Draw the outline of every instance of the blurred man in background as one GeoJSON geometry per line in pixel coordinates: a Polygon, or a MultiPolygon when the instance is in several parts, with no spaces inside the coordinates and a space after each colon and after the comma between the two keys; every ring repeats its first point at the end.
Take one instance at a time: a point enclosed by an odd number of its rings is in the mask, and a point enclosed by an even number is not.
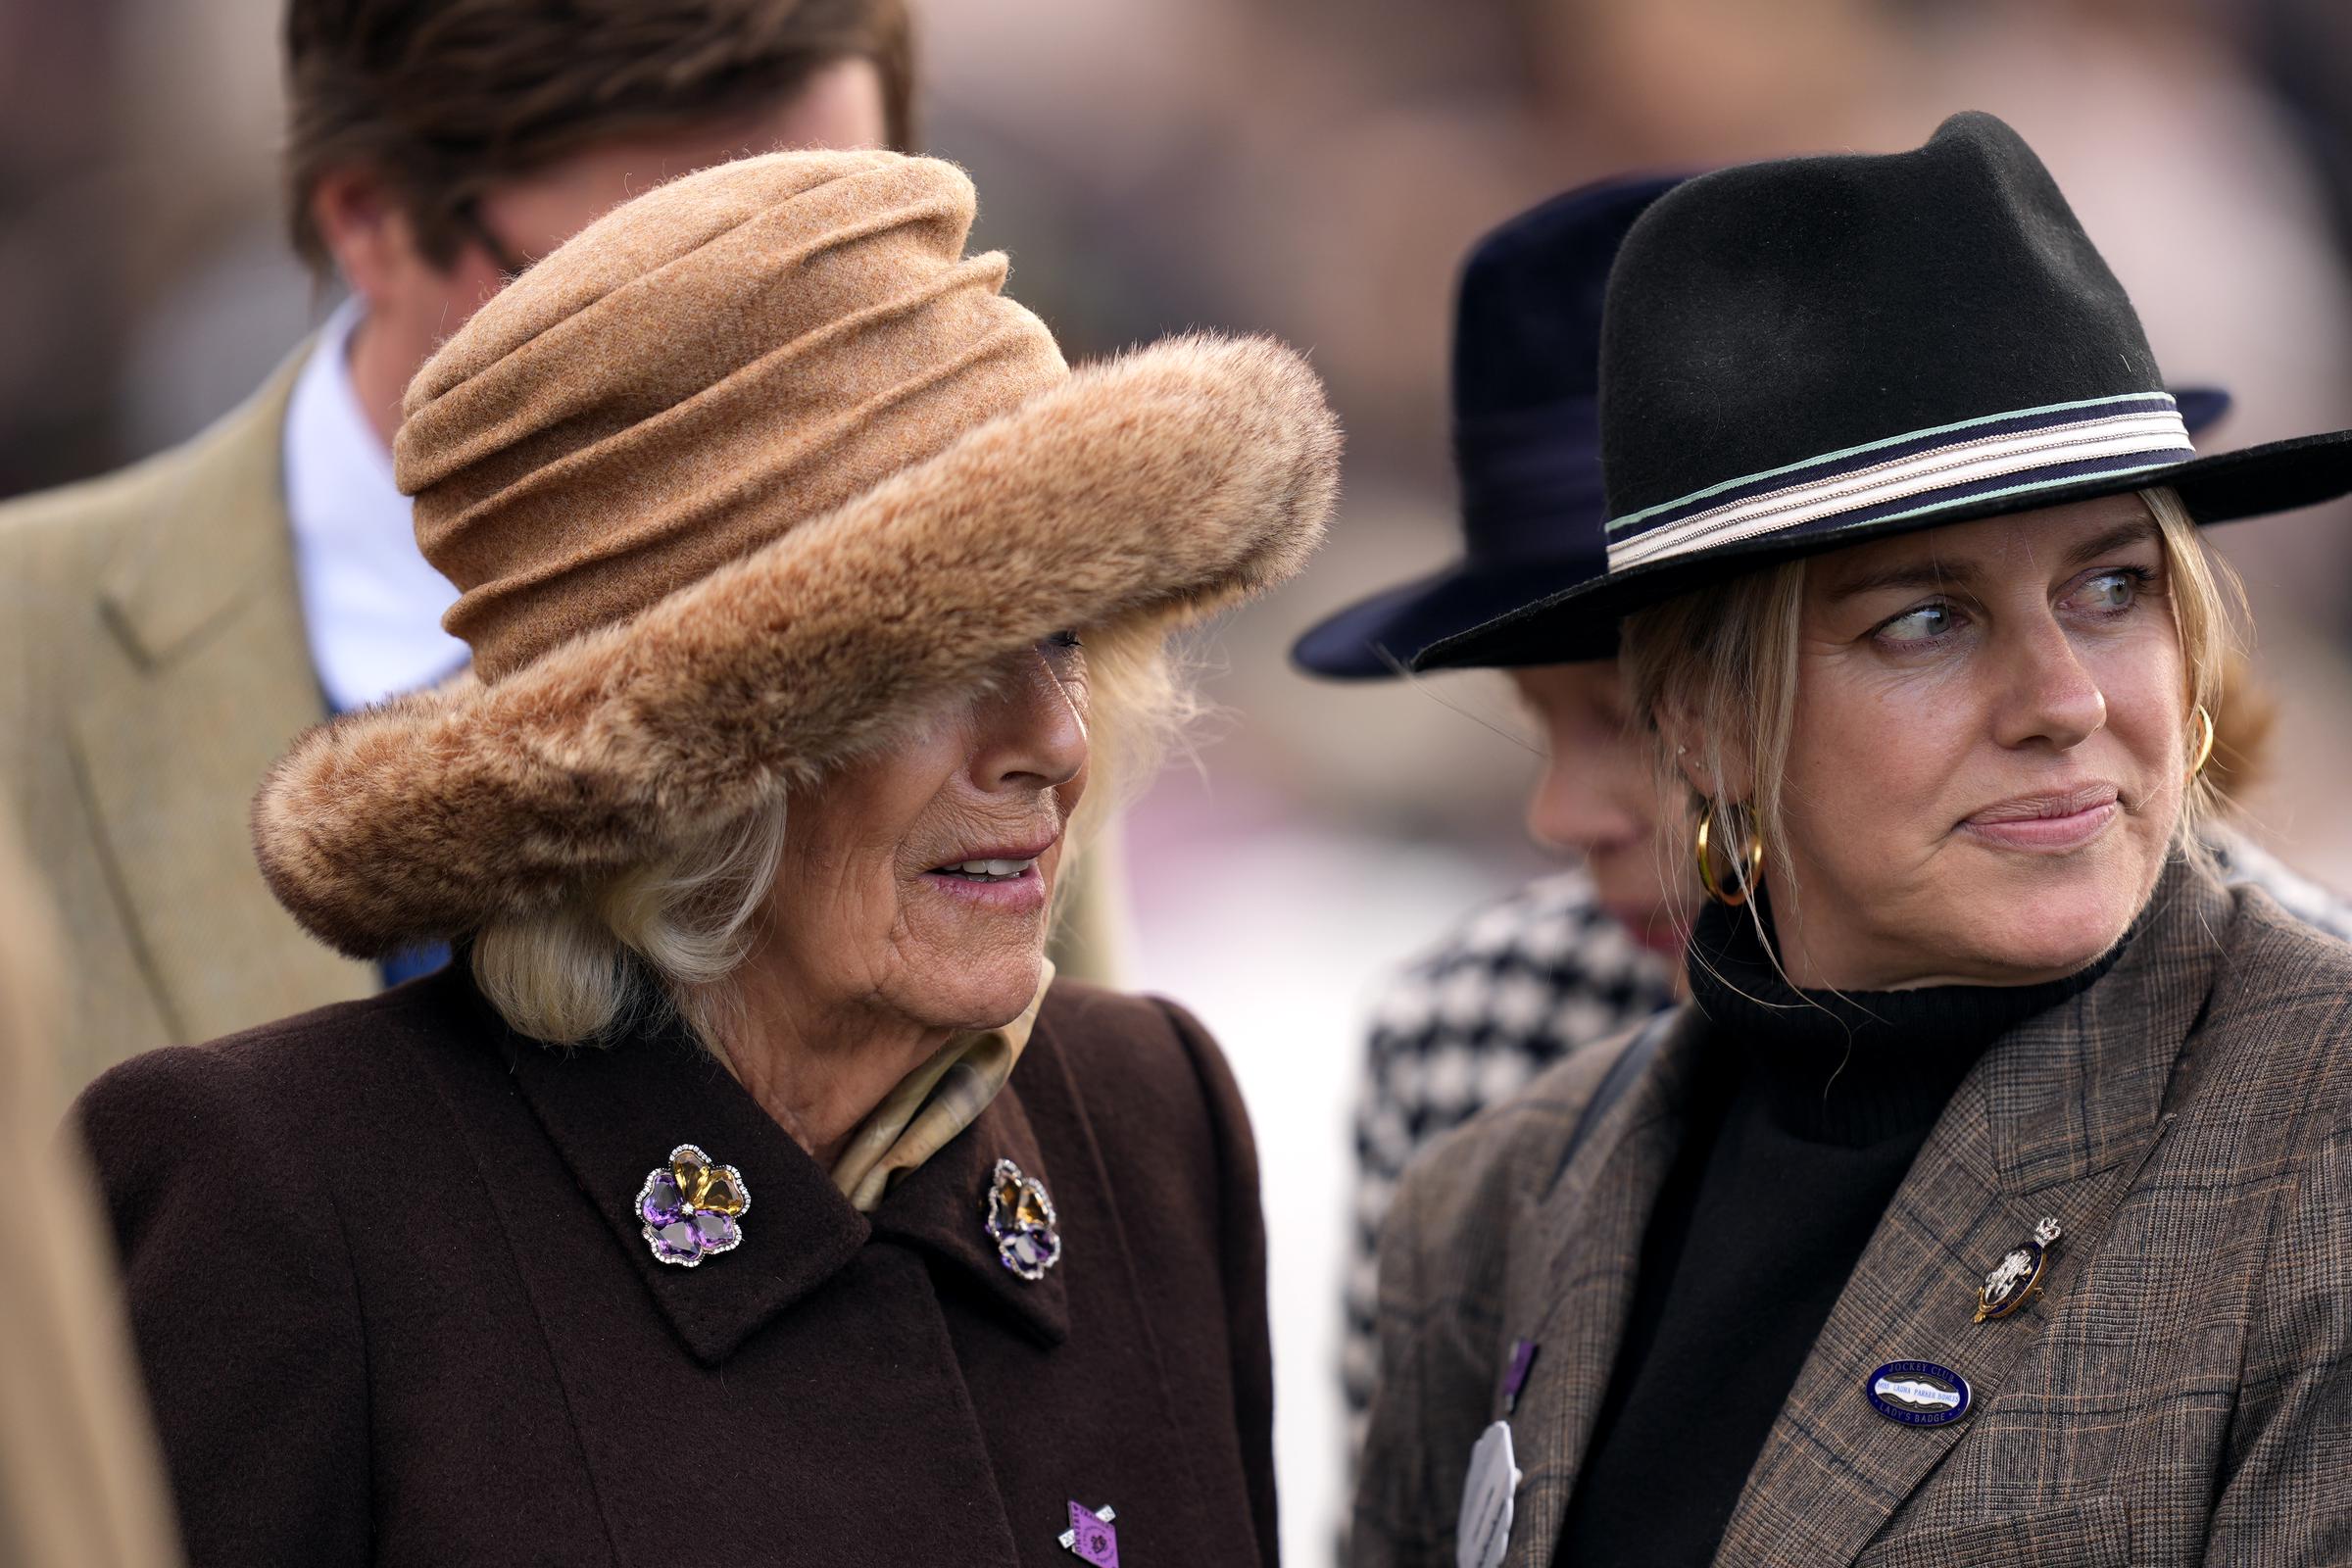
{"type": "Polygon", "coordinates": [[[444,679],[465,652],[439,625],[456,591],[418,556],[388,453],[406,384],[422,360],[514,273],[622,199],[664,177],[773,146],[905,145],[910,140],[911,38],[902,0],[290,0],[284,23],[288,107],[286,169],[294,244],[320,277],[337,277],[350,296],[248,402],[188,443],[119,473],[0,506],[0,573],[15,612],[0,620],[0,799],[12,803],[65,920],[72,1001],[57,1076],[64,1095],[123,1056],[359,995],[439,960],[419,954],[379,969],[340,957],[300,933],[262,884],[248,842],[247,803],[268,764],[306,724],[444,679]]]}

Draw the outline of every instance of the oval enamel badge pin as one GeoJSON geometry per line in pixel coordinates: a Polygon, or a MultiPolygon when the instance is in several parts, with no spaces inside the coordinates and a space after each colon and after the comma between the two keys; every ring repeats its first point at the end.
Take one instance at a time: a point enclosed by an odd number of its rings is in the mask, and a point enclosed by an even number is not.
{"type": "Polygon", "coordinates": [[[1926,1361],[1900,1360],[1880,1365],[1867,1380],[1864,1388],[1871,1406],[1883,1417],[1909,1426],[1938,1426],[1960,1419],[1969,1410],[1973,1395],[1966,1379],[1953,1370],[1926,1361]]]}

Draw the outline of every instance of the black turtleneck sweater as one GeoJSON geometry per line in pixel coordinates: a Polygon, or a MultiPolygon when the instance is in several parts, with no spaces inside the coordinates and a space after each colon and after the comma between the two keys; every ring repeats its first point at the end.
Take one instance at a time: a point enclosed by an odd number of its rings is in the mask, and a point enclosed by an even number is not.
{"type": "Polygon", "coordinates": [[[1709,1564],[1743,1484],[1832,1307],[1942,1106],[1983,1053],[2001,1033],[2080,992],[2112,965],[2115,955],[2065,980],[2028,987],[1946,987],[1839,995],[1794,991],[1774,970],[1745,911],[1707,906],[1692,938],[1692,998],[1711,1024],[1699,1043],[1682,1149],[1661,1189],[1646,1231],[1626,1331],[1561,1534],[1559,1564],[1709,1564]]]}

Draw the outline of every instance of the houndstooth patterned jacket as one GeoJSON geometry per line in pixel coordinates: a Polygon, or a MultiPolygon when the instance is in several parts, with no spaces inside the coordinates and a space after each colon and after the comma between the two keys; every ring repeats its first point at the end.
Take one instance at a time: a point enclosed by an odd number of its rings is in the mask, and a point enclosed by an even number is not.
{"type": "MultiPolygon", "coordinates": [[[[2261,892],[2228,888],[2184,862],[2168,870],[2137,938],[2100,982],[1998,1041],[1952,1098],[1848,1280],[1752,1470],[1716,1558],[1722,1564],[2067,1564],[2088,1568],[2214,1562],[2267,1568],[2352,1562],[2352,949],[2313,933],[2261,892]],[[1862,1388],[1873,1368],[1899,1358],[1956,1368],[1975,1388],[1969,1417],[1944,1427],[1900,1426],[1872,1413],[1862,1388]],[[2065,1226],[2038,1298],[2010,1318],[1972,1323],[1978,1282],[2046,1213],[2065,1226]]],[[[1452,1564],[1455,1517],[1473,1441],[1505,1411],[1498,1379],[1515,1339],[1541,1346],[1510,1420],[1523,1472],[1505,1568],[1547,1568],[1623,1325],[1649,1203],[1674,1157],[1699,1021],[1680,1012],[1654,1056],[1564,1163],[1561,1151],[1616,1049],[1578,1052],[1418,1163],[1401,1187],[1383,1241],[1378,1308],[1381,1367],[1350,1537],[1356,1568],[1452,1564]]]]}

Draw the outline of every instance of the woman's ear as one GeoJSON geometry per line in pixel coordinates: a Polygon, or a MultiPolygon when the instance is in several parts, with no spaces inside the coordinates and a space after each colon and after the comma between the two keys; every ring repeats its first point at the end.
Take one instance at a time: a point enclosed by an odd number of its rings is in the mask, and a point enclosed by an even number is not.
{"type": "Polygon", "coordinates": [[[1739,803],[1752,800],[1754,789],[1752,755],[1743,738],[1713,732],[1697,722],[1686,702],[1671,702],[1661,706],[1657,719],[1659,731],[1670,749],[1678,771],[1694,792],[1707,799],[1739,803]]]}

